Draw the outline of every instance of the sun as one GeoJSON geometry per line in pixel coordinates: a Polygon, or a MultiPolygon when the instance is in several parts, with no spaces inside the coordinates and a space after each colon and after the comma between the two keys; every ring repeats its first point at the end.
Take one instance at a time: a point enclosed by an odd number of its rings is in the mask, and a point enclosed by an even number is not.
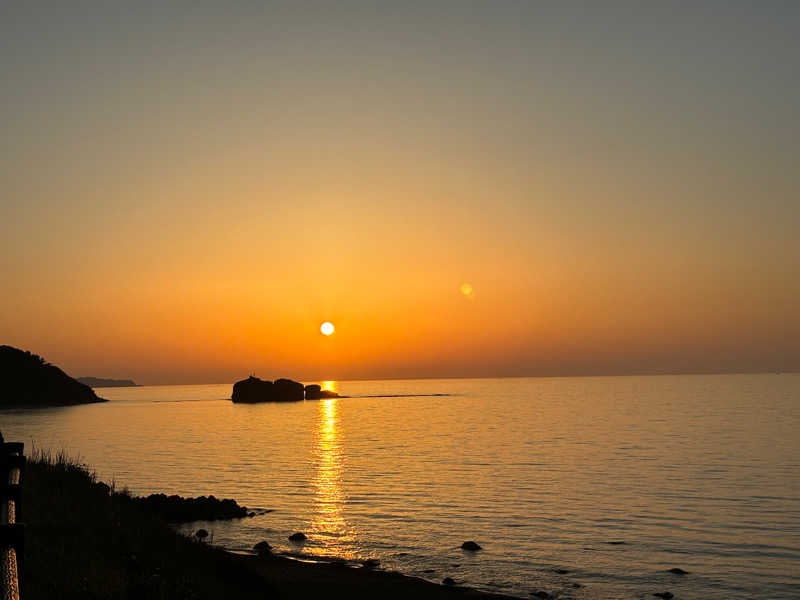
{"type": "Polygon", "coordinates": [[[335,329],[334,325],[330,322],[326,321],[320,325],[320,330],[323,335],[328,336],[332,335],[334,333],[335,329]]]}

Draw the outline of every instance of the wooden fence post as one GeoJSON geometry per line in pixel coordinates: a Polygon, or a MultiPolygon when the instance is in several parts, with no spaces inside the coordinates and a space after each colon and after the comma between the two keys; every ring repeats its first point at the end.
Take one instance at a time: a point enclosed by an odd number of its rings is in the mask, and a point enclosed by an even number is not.
{"type": "Polygon", "coordinates": [[[20,600],[18,562],[23,550],[24,530],[23,525],[19,522],[22,497],[22,482],[25,466],[24,443],[3,443],[0,434],[0,600],[20,600]]]}

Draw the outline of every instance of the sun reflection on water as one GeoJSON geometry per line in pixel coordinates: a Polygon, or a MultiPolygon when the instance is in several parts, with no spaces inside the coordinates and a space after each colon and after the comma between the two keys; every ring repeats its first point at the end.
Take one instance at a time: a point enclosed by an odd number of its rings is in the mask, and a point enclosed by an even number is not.
{"type": "MultiPolygon", "coordinates": [[[[324,544],[313,550],[321,554],[353,559],[354,554],[352,544],[355,538],[354,534],[347,524],[343,515],[343,509],[345,500],[341,485],[343,472],[340,432],[338,426],[338,398],[319,400],[319,414],[315,447],[316,476],[314,481],[315,489],[315,511],[311,526],[312,532],[325,539],[324,544]]],[[[335,391],[335,382],[322,382],[322,390],[335,391]]]]}

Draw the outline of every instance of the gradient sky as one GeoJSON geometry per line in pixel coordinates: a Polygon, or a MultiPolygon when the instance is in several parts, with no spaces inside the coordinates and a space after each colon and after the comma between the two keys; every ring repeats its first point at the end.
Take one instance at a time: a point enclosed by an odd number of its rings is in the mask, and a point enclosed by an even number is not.
{"type": "Polygon", "coordinates": [[[250,374],[306,380],[393,377],[596,374],[800,370],[800,2],[768,2],[202,2],[178,3],[3,2],[0,6],[0,342],[32,350],[76,376],[132,377],[140,383],[227,382],[250,374]],[[338,329],[329,339],[319,335],[319,324],[329,319],[338,329]],[[475,289],[470,298],[459,291],[465,281],[475,289]]]}

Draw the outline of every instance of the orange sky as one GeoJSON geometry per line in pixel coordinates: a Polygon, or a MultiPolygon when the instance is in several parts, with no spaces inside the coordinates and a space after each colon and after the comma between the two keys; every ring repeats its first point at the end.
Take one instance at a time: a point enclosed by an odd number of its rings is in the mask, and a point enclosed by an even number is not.
{"type": "Polygon", "coordinates": [[[188,15],[166,8],[153,19],[127,14],[13,11],[0,21],[0,38],[13,52],[0,53],[4,79],[9,86],[0,151],[0,282],[0,342],[37,352],[74,375],[130,377],[142,383],[225,382],[249,375],[306,379],[783,370],[800,369],[800,250],[797,209],[798,91],[793,37],[783,21],[754,14],[745,24],[724,13],[714,31],[697,29],[695,15],[537,15],[501,8],[490,14],[466,14],[454,2],[448,10],[402,11],[390,19],[349,9],[319,18],[289,4],[272,14],[219,13],[208,7],[188,15]],[[318,334],[325,319],[338,329],[329,339],[318,334]],[[475,288],[471,299],[459,292],[464,281],[475,288]]]}

